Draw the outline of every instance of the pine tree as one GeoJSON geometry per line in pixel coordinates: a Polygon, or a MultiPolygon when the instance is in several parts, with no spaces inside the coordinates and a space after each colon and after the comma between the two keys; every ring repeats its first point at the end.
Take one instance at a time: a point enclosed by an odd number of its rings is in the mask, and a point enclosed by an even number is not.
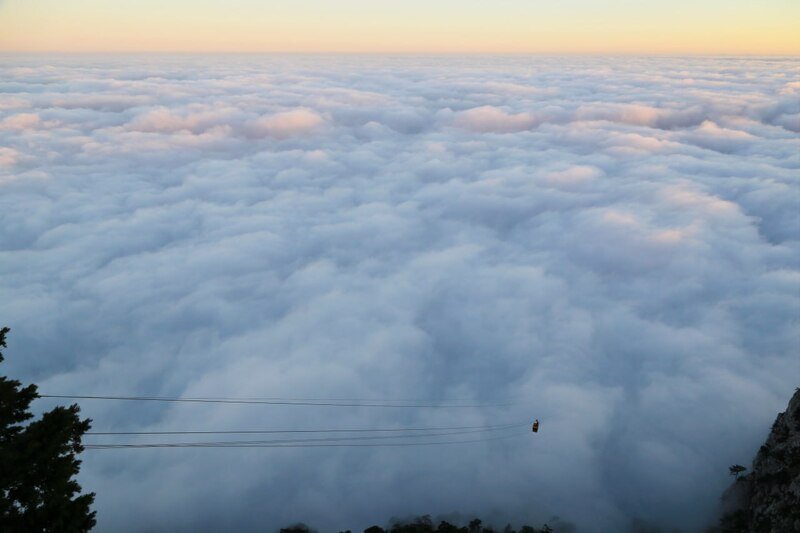
{"type": "MultiPolygon", "coordinates": [[[[95,524],[95,512],[90,509],[95,497],[93,493],[80,495],[81,487],[73,478],[79,472],[80,462],[76,457],[83,449],[81,442],[82,435],[90,428],[90,419],[80,420],[78,406],[58,407],[42,415],[40,419],[32,421],[33,416],[29,409],[31,402],[38,397],[36,385],[21,386],[19,381],[0,376],[0,531],[51,532],[88,532],[95,524]]],[[[0,348],[6,348],[5,338],[10,329],[5,327],[0,330],[0,348]]],[[[5,359],[0,350],[0,363],[5,359]]]]}
{"type": "Polygon", "coordinates": [[[729,471],[730,475],[734,476],[738,480],[740,474],[743,472],[747,470],[747,468],[741,465],[736,464],[729,467],[729,471]]]}

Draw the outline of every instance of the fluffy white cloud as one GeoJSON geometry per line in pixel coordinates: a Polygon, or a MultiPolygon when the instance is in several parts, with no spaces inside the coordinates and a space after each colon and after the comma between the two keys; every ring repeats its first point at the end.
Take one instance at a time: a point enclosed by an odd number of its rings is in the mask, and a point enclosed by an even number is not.
{"type": "Polygon", "coordinates": [[[533,115],[529,113],[509,113],[502,109],[491,106],[481,106],[457,113],[454,118],[453,122],[456,126],[478,132],[488,132],[507,133],[523,131],[531,128],[537,125],[537,121],[533,115]]]}
{"type": "Polygon", "coordinates": [[[362,527],[396,515],[461,511],[542,522],[556,513],[587,531],[622,530],[633,518],[694,530],[713,519],[728,464],[748,461],[800,377],[797,361],[800,278],[798,95],[797,60],[502,58],[475,69],[468,59],[252,57],[236,58],[18,58],[0,64],[0,291],[0,319],[13,328],[5,369],[48,393],[467,399],[478,402],[515,399],[515,406],[477,410],[324,409],[83,403],[97,430],[231,429],[408,425],[470,425],[541,418],[541,434],[448,448],[87,451],[81,476],[86,489],[97,491],[100,527],[110,530],[246,529],[307,520],[326,531],[362,527]]]}
{"type": "Polygon", "coordinates": [[[247,129],[250,134],[255,137],[273,137],[279,139],[284,139],[292,137],[311,133],[322,125],[324,121],[322,117],[313,111],[306,109],[295,109],[297,110],[285,111],[269,116],[262,117],[247,124],[247,129]]]}
{"type": "Polygon", "coordinates": [[[42,124],[40,117],[35,113],[18,113],[4,118],[0,123],[0,130],[21,131],[39,128],[42,124]]]}

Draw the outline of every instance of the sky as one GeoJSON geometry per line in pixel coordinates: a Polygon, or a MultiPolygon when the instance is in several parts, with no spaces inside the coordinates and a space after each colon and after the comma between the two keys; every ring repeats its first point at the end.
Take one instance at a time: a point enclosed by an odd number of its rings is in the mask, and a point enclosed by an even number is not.
{"type": "Polygon", "coordinates": [[[556,1],[534,0],[340,0],[134,0],[5,0],[0,2],[0,51],[97,52],[193,52],[510,53],[555,53],[800,55],[800,3],[793,0],[669,0],[562,0],[556,1]]]}
{"type": "MultiPolygon", "coordinates": [[[[748,464],[800,380],[800,186],[800,61],[789,58],[667,58],[187,56],[9,56],[0,61],[0,321],[12,328],[2,373],[39,385],[42,394],[409,399],[483,406],[451,409],[79,402],[97,431],[133,431],[439,427],[517,424],[522,429],[471,443],[401,448],[86,450],[79,481],[96,494],[99,531],[267,531],[301,520],[326,532],[361,528],[411,514],[470,515],[540,525],[556,516],[586,532],[625,531],[634,521],[698,531],[714,520],[731,463],[748,464]],[[538,435],[527,429],[533,417],[542,421],[538,435]]],[[[188,437],[86,436],[85,443],[141,443],[188,437]]],[[[37,410],[57,403],[41,399],[37,410]]]]}

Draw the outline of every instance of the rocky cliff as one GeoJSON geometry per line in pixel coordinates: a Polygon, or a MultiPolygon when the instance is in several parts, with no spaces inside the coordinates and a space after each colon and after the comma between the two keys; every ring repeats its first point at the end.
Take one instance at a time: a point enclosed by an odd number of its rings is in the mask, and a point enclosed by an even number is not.
{"type": "Polygon", "coordinates": [[[800,389],[797,389],[785,412],[778,415],[766,441],[757,454],[753,462],[751,473],[738,479],[723,495],[723,503],[726,513],[721,522],[720,530],[724,532],[770,532],[779,533],[800,532],[800,389]]]}

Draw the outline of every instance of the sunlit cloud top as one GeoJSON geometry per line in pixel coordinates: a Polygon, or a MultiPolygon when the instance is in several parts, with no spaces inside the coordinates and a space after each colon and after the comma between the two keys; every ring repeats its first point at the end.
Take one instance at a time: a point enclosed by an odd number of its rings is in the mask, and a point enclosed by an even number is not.
{"type": "Polygon", "coordinates": [[[788,0],[765,0],[758,2],[738,0],[673,0],[669,2],[658,0],[497,0],[490,2],[475,0],[181,0],[140,0],[129,2],[98,0],[0,0],[0,51],[110,52],[115,51],[166,52],[395,52],[418,53],[454,52],[619,53],[766,54],[800,54],[800,3],[788,0]]]}

